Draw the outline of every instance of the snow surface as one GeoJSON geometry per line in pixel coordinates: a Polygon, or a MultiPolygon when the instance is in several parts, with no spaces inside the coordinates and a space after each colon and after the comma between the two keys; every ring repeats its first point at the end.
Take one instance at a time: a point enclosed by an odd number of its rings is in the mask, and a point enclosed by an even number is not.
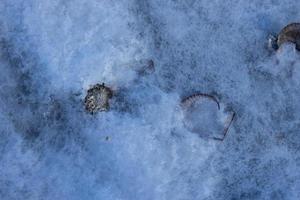
{"type": "Polygon", "coordinates": [[[300,21],[300,1],[294,0],[232,0],[228,1],[208,0],[50,0],[0,0],[0,199],[75,199],[136,200],[231,200],[249,199],[300,200],[300,54],[287,44],[277,53],[269,51],[267,47],[268,35],[277,33],[288,23],[300,21]],[[237,114],[224,141],[206,140],[185,129],[179,104],[182,97],[195,92],[213,94],[237,114]],[[84,111],[83,100],[89,86],[103,81],[119,93],[110,112],[92,116],[84,111]],[[136,62],[152,59],[155,65],[155,73],[139,77],[136,72],[136,62]]]}

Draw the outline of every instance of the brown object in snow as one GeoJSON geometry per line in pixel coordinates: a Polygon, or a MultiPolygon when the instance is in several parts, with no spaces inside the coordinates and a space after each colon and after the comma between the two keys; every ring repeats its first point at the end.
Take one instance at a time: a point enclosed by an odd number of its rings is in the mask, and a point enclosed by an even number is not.
{"type": "Polygon", "coordinates": [[[296,46],[296,48],[299,52],[300,50],[300,23],[291,23],[283,28],[280,32],[277,38],[277,44],[279,49],[281,45],[288,42],[290,43],[294,43],[296,46]]]}
{"type": "Polygon", "coordinates": [[[103,82],[102,84],[97,84],[95,85],[87,91],[87,95],[86,95],[84,103],[85,103],[85,109],[92,114],[93,114],[99,111],[108,111],[110,106],[109,105],[109,99],[111,99],[113,94],[112,90],[108,87],[105,86],[103,82]]]}

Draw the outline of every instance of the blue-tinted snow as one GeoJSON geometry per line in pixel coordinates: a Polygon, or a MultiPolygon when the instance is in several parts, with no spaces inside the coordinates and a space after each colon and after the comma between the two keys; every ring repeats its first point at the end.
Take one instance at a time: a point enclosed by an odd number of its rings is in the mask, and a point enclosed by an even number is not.
{"type": "Polygon", "coordinates": [[[300,199],[300,56],[288,44],[278,53],[267,50],[267,38],[269,34],[277,34],[287,23],[300,21],[300,1],[290,0],[217,1],[213,0],[163,0],[1,0],[0,7],[0,199],[89,199],[122,200],[199,200],[250,199],[295,200],[300,199]],[[205,140],[184,128],[179,104],[181,98],[196,91],[215,95],[226,105],[236,112],[237,116],[224,141],[205,140]],[[84,111],[82,101],[89,86],[99,82],[105,82],[119,92],[111,112],[91,116],[84,111]],[[144,59],[154,59],[156,73],[139,78],[131,66],[144,59]]]}

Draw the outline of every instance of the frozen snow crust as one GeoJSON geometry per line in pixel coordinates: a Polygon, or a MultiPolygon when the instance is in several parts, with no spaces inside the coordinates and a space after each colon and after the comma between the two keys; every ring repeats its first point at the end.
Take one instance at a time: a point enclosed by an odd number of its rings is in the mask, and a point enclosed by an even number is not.
{"type": "Polygon", "coordinates": [[[50,199],[161,200],[232,200],[249,199],[300,200],[300,103],[300,54],[289,44],[283,46],[279,52],[270,52],[267,46],[268,35],[277,34],[287,24],[300,21],[300,1],[292,0],[215,1],[175,0],[74,0],[70,1],[56,0],[0,0],[0,199],[50,199]],[[205,139],[187,129],[184,124],[184,114],[179,104],[182,98],[198,91],[216,96],[228,109],[236,111],[236,120],[232,124],[224,141],[205,139]],[[85,112],[83,101],[89,86],[104,82],[119,93],[112,101],[111,111],[92,115],[85,112]],[[152,59],[154,63],[156,72],[142,76],[137,73],[140,61],[152,59]]]}

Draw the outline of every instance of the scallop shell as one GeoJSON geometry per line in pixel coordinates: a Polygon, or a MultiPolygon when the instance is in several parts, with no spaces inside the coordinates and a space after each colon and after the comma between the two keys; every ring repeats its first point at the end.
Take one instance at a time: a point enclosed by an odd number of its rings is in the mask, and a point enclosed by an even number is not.
{"type": "Polygon", "coordinates": [[[113,94],[112,90],[108,87],[105,86],[103,82],[102,84],[97,84],[91,87],[87,92],[87,94],[85,98],[85,109],[92,114],[97,112],[100,111],[100,112],[104,111],[108,111],[110,106],[109,105],[109,99],[111,99],[113,94]]]}
{"type": "Polygon", "coordinates": [[[197,93],[192,95],[185,98],[181,101],[181,106],[184,112],[184,126],[190,131],[198,134],[200,137],[213,139],[223,141],[235,117],[235,112],[225,112],[221,107],[219,102],[214,96],[206,94],[201,93],[197,93]]]}
{"type": "Polygon", "coordinates": [[[296,48],[299,52],[300,50],[300,23],[291,23],[283,28],[280,32],[278,36],[277,43],[278,47],[285,43],[294,43],[296,46],[296,48]]]}

